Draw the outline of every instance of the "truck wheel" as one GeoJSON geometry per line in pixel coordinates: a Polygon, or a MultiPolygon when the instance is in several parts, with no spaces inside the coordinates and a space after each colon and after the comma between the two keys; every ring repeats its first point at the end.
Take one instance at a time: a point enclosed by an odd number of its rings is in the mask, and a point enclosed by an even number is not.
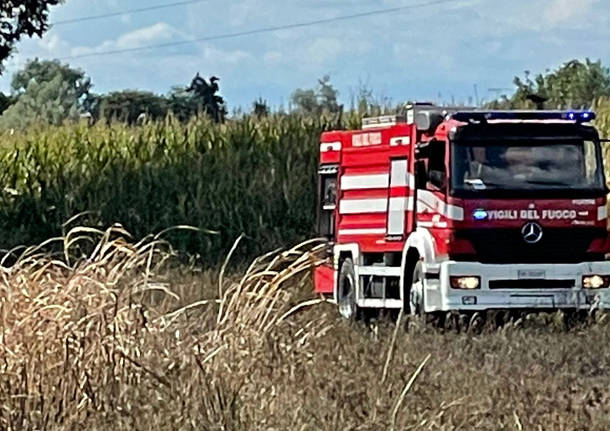
{"type": "Polygon", "coordinates": [[[418,261],[414,268],[413,273],[412,279],[411,286],[409,290],[409,314],[412,316],[423,316],[424,312],[424,298],[423,279],[423,275],[422,262],[418,261]]]}
{"type": "Polygon", "coordinates": [[[355,276],[353,262],[349,257],[342,264],[339,275],[338,284],[337,301],[340,315],[351,321],[357,320],[359,311],[356,301],[356,290],[355,276]]]}

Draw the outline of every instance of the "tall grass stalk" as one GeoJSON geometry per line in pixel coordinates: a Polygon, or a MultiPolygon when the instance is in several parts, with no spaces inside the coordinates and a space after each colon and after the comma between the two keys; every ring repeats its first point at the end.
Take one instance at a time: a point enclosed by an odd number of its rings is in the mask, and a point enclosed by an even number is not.
{"type": "Polygon", "coordinates": [[[25,251],[12,266],[0,268],[0,429],[16,430],[85,427],[90,424],[146,429],[198,423],[204,429],[234,429],[243,420],[235,406],[227,405],[227,397],[237,396],[235,381],[223,380],[226,365],[240,358],[246,365],[248,356],[282,317],[293,311],[294,293],[285,288],[320,262],[320,241],[308,241],[288,251],[258,258],[241,279],[227,281],[224,297],[185,303],[163,275],[166,261],[173,255],[168,243],[151,237],[134,244],[124,229],[117,225],[105,231],[76,227],[59,240],[62,249],[55,254],[40,253],[38,246],[25,251]],[[159,415],[154,412],[167,411],[167,403],[172,404],[171,415],[159,415]],[[158,423],[146,423],[153,417],[158,423]],[[177,375],[188,376],[187,381],[177,375]]]}

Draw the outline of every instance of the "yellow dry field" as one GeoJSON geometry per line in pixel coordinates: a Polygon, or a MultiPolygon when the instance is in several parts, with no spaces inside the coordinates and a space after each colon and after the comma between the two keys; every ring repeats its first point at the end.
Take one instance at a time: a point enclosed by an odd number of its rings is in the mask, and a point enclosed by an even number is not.
{"type": "Polygon", "coordinates": [[[13,262],[6,262],[0,274],[0,429],[5,430],[175,430],[404,430],[411,429],[610,430],[610,347],[610,326],[602,313],[592,317],[587,322],[565,329],[560,315],[530,316],[499,326],[489,324],[478,331],[443,330],[411,323],[407,329],[386,316],[368,324],[349,324],[338,317],[334,305],[322,302],[311,294],[310,271],[319,261],[321,246],[314,240],[282,253],[278,252],[261,257],[239,275],[227,264],[219,274],[174,265],[170,247],[153,236],[134,244],[119,226],[103,232],[80,228],[58,241],[57,254],[40,253],[36,247],[25,251],[13,262]]]}

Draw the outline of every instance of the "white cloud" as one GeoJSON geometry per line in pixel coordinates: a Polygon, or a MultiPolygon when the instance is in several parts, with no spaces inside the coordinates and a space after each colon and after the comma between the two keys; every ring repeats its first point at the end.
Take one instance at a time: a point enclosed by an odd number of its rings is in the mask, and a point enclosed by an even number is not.
{"type": "Polygon", "coordinates": [[[79,46],[72,48],[71,55],[77,56],[115,50],[128,49],[141,47],[149,45],[171,41],[175,36],[179,36],[184,39],[189,37],[165,22],[158,22],[158,23],[122,34],[117,39],[111,40],[107,40],[94,47],[79,46]]]}
{"type": "Polygon", "coordinates": [[[279,64],[282,60],[282,53],[274,50],[275,51],[269,51],[264,54],[263,57],[264,62],[269,65],[279,64]]]}
{"type": "Polygon", "coordinates": [[[61,47],[64,47],[68,44],[61,40],[59,35],[55,33],[45,38],[39,40],[38,44],[42,48],[50,53],[55,52],[61,47]]]}
{"type": "Polygon", "coordinates": [[[480,19],[480,29],[485,32],[497,35],[508,36],[522,30],[535,32],[541,34],[548,34],[553,31],[563,31],[569,29],[576,29],[591,30],[594,26],[599,28],[604,20],[608,20],[608,15],[601,10],[607,9],[607,2],[598,0],[521,0],[513,1],[498,2],[492,7],[481,7],[477,9],[480,19]]]}
{"type": "Polygon", "coordinates": [[[222,66],[233,66],[252,59],[254,57],[249,53],[242,50],[221,50],[211,46],[207,46],[202,49],[204,59],[209,63],[222,66]]]}
{"type": "Polygon", "coordinates": [[[551,0],[544,10],[543,14],[544,20],[548,26],[555,26],[567,22],[580,21],[591,13],[593,12],[593,7],[597,0],[580,0],[576,2],[573,0],[551,0]]]}
{"type": "Polygon", "coordinates": [[[327,37],[328,38],[317,38],[309,44],[306,50],[307,58],[310,62],[318,64],[323,64],[336,59],[340,58],[341,53],[345,51],[343,44],[340,39],[327,37]]]}
{"type": "Polygon", "coordinates": [[[235,27],[242,27],[249,26],[252,21],[260,23],[265,22],[260,18],[264,18],[269,12],[269,8],[264,6],[266,4],[258,0],[244,0],[237,2],[233,2],[229,9],[230,10],[229,19],[230,24],[235,27]]]}
{"type": "Polygon", "coordinates": [[[117,39],[115,44],[117,48],[121,49],[124,48],[132,48],[159,42],[170,40],[176,32],[171,26],[164,22],[160,22],[153,25],[135,30],[127,33],[121,36],[117,39]]]}

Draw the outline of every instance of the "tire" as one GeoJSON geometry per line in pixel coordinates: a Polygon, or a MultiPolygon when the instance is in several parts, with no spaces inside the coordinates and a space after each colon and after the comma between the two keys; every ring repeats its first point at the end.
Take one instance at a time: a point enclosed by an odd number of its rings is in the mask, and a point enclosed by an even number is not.
{"type": "Polygon", "coordinates": [[[348,258],[343,263],[340,270],[337,289],[337,302],[340,315],[346,319],[352,321],[358,320],[360,312],[356,302],[356,288],[354,267],[352,259],[348,258]]]}
{"type": "Polygon", "coordinates": [[[411,278],[411,284],[408,293],[408,312],[413,317],[424,317],[424,301],[423,278],[423,273],[422,262],[418,260],[413,270],[413,274],[411,278]]]}

